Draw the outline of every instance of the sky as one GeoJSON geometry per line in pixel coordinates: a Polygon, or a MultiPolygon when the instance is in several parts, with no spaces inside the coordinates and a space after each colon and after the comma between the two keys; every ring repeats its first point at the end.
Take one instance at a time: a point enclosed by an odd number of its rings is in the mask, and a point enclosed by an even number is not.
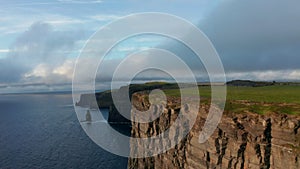
{"type": "MultiPolygon", "coordinates": [[[[244,0],[161,0],[140,1],[136,0],[35,0],[28,1],[18,0],[5,1],[0,0],[0,93],[63,90],[70,90],[71,86],[75,62],[86,42],[99,28],[124,16],[135,13],[146,12],[161,12],[179,16],[194,24],[207,35],[215,47],[223,63],[227,80],[238,79],[290,81],[300,81],[300,1],[294,0],[254,0],[250,1],[244,0]]],[[[156,47],[170,50],[184,60],[197,76],[198,81],[207,80],[203,66],[188,49],[176,41],[152,35],[145,35],[130,38],[114,47],[108,55],[97,77],[98,84],[109,82],[109,77],[113,72],[118,63],[129,54],[136,51],[156,47]]],[[[145,57],[138,62],[132,62],[132,68],[135,63],[149,62],[149,58],[145,57]]],[[[146,74],[140,76],[139,80],[148,80],[152,77],[146,74]]],[[[161,65],[161,60],[156,62],[161,65]]]]}

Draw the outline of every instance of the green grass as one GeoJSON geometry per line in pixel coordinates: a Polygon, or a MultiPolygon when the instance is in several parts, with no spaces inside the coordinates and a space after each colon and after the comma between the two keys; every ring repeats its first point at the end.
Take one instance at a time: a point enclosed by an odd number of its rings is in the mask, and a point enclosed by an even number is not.
{"type": "Polygon", "coordinates": [[[276,86],[255,87],[235,87],[229,86],[227,90],[227,98],[230,100],[245,100],[257,102],[279,103],[295,103],[300,104],[300,86],[284,86],[274,85],[276,86]]]}
{"type": "MultiPolygon", "coordinates": [[[[237,113],[252,112],[260,114],[264,114],[272,112],[278,113],[289,114],[295,114],[300,115],[300,86],[278,85],[273,86],[257,87],[241,87],[227,86],[227,99],[225,109],[225,111],[229,111],[237,113]]],[[[201,98],[206,103],[210,99],[211,95],[211,90],[210,86],[200,86],[199,91],[201,98]]],[[[175,97],[180,97],[180,91],[177,89],[164,89],[165,95],[175,97]]],[[[197,93],[194,93],[186,88],[186,92],[191,96],[197,96],[197,93]]],[[[221,87],[216,86],[217,89],[221,87]]]]}
{"type": "MultiPolygon", "coordinates": [[[[300,85],[272,85],[274,86],[256,87],[241,87],[227,86],[227,98],[225,106],[225,111],[237,113],[252,112],[260,114],[272,113],[276,113],[291,114],[300,115],[300,85]]],[[[165,94],[169,97],[175,97],[175,99],[181,97],[181,94],[177,84],[173,83],[159,82],[151,82],[144,84],[134,84],[130,85],[130,94],[141,91],[146,91],[146,93],[154,89],[159,89],[163,90],[165,94]]],[[[106,91],[97,94],[98,104],[101,107],[106,107],[113,104],[110,91],[106,91]]],[[[200,86],[198,87],[201,99],[201,104],[209,104],[211,96],[211,86],[200,86]]],[[[190,97],[198,96],[198,93],[188,88],[188,84],[184,84],[185,88],[183,89],[186,95],[190,97]]],[[[217,88],[216,92],[219,92],[222,86],[213,86],[217,88]]],[[[289,84],[294,84],[292,83],[286,83],[289,84]]]]}
{"type": "MultiPolygon", "coordinates": [[[[244,100],[256,102],[278,103],[295,103],[300,104],[300,86],[277,86],[255,87],[238,87],[228,86],[227,89],[227,100],[244,100]]],[[[211,90],[209,86],[200,86],[199,88],[199,92],[200,96],[206,98],[210,98],[211,94],[211,90]]],[[[164,89],[164,91],[167,96],[180,97],[180,91],[177,89],[164,89]]],[[[188,92],[191,96],[197,96],[197,93],[192,93],[194,92],[190,91],[190,94],[187,88],[187,94],[188,92]]],[[[218,86],[215,87],[218,88],[218,86]]]]}

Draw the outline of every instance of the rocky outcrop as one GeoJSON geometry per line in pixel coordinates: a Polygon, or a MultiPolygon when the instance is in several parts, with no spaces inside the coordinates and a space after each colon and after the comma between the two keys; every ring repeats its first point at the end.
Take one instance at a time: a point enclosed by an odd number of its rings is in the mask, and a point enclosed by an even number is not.
{"type": "MultiPolygon", "coordinates": [[[[83,94],[80,96],[80,100],[76,103],[76,106],[86,107],[93,108],[107,108],[109,109],[109,113],[108,122],[114,124],[119,124],[130,123],[130,121],[121,114],[119,112],[115,106],[114,104],[115,104],[112,97],[112,92],[114,92],[115,96],[119,96],[119,105],[124,105],[124,107],[122,107],[123,112],[122,113],[126,114],[130,119],[130,113],[131,107],[126,107],[131,105],[125,103],[121,103],[123,99],[124,100],[128,100],[128,98],[131,98],[132,94],[142,91],[150,91],[154,89],[177,89],[178,85],[174,83],[154,82],[148,82],[150,83],[140,84],[131,84],[128,86],[122,86],[120,89],[111,91],[111,90],[90,94],[83,94]]],[[[190,85],[188,84],[181,84],[186,86],[187,87],[190,85]]]]}
{"type": "MultiPolygon", "coordinates": [[[[195,125],[189,134],[178,145],[164,153],[153,157],[143,158],[133,158],[129,159],[128,168],[178,168],[222,169],[241,169],[245,168],[262,169],[296,169],[300,168],[300,117],[290,115],[276,114],[259,115],[251,112],[242,114],[236,114],[228,112],[224,113],[221,121],[212,136],[204,143],[200,144],[198,141],[199,134],[206,119],[209,105],[201,105],[195,125]]],[[[170,127],[176,118],[181,107],[179,102],[175,100],[169,99],[167,106],[159,118],[150,123],[142,123],[132,122],[132,129],[131,133],[132,137],[147,137],[157,135],[163,132],[170,127]]],[[[136,108],[140,110],[145,110],[149,108],[149,104],[142,94],[136,93],[133,97],[133,103],[136,108]]],[[[140,145],[131,145],[131,147],[139,148],[140,145]]],[[[169,140],[174,142],[175,137],[169,140]]],[[[155,145],[159,147],[164,145],[155,145]]]]}
{"type": "Polygon", "coordinates": [[[76,104],[76,106],[86,107],[95,108],[109,108],[112,104],[113,103],[112,101],[111,92],[109,91],[103,91],[105,92],[101,92],[93,94],[84,94],[80,95],[80,99],[76,104]]]}

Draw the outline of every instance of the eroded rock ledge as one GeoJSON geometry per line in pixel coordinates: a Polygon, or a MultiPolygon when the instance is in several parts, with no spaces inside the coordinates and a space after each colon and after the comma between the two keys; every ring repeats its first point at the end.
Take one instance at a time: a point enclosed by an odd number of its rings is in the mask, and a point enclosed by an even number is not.
{"type": "MultiPolygon", "coordinates": [[[[214,133],[205,143],[201,144],[198,141],[199,134],[206,119],[209,105],[201,105],[196,122],[191,132],[176,146],[165,153],[153,157],[129,159],[128,168],[196,168],[204,169],[217,168],[241,169],[245,168],[264,169],[279,169],[283,168],[288,169],[296,169],[300,168],[300,118],[292,115],[274,114],[259,115],[251,112],[242,114],[224,113],[222,119],[214,133]]],[[[169,99],[167,106],[159,118],[150,123],[138,123],[132,122],[132,129],[131,133],[132,137],[148,137],[161,133],[167,129],[177,117],[181,105],[175,100],[169,99]]],[[[149,103],[139,92],[133,95],[133,103],[139,110],[145,110],[149,108],[149,103]]],[[[131,147],[135,147],[136,145],[131,145],[131,147]]],[[[170,138],[171,140],[177,138],[170,138]]]]}

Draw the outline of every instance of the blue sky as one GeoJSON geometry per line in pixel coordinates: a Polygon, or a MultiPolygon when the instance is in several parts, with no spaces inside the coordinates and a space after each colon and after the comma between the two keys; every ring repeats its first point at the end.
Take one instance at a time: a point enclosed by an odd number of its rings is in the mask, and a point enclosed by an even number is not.
{"type": "MultiPolygon", "coordinates": [[[[90,36],[102,26],[123,16],[141,12],[163,12],[179,16],[197,25],[213,42],[224,64],[228,79],[239,78],[257,80],[300,80],[300,52],[299,48],[300,42],[300,2],[293,0],[284,1],[282,0],[268,1],[220,0],[211,1],[205,0],[164,0],[141,1],[135,0],[54,0],[50,1],[42,0],[25,1],[21,0],[12,0],[10,1],[1,1],[0,12],[0,72],[0,93],[9,92],[19,92],[29,90],[51,90],[63,90],[69,87],[72,77],[74,61],[90,36]]],[[[161,45],[169,49],[177,49],[176,53],[189,53],[174,43],[166,44],[167,40],[163,38],[143,36],[130,39],[116,47],[110,54],[109,58],[111,59],[109,63],[138,49],[144,49],[161,45]]]]}
{"type": "Polygon", "coordinates": [[[211,4],[205,1],[196,1],[192,0],[187,3],[183,3],[183,1],[157,1],[147,1],[127,0],[123,1],[111,0],[104,1],[94,0],[56,0],[48,1],[44,0],[26,1],[20,1],[13,0],[11,1],[6,1],[1,3],[0,12],[1,16],[0,20],[1,25],[0,30],[0,56],[1,58],[5,57],[11,45],[17,37],[25,31],[29,29],[31,25],[37,22],[42,22],[47,23],[52,26],[55,30],[82,30],[86,39],[102,26],[120,17],[134,13],[145,12],[164,12],[182,17],[192,22],[196,23],[200,20],[216,6],[218,2],[214,0],[211,4]]]}

